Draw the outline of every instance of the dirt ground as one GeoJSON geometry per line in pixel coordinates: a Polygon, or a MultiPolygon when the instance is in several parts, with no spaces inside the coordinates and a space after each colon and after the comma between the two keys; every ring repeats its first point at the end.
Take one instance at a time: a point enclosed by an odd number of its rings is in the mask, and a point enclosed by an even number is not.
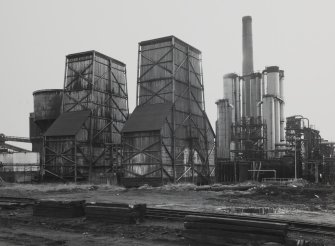
{"type": "MultiPolygon", "coordinates": [[[[169,185],[155,188],[148,186],[138,188],[126,189],[122,187],[104,185],[96,186],[84,184],[80,185],[70,184],[6,185],[0,188],[0,196],[23,197],[42,199],[71,200],[82,200],[100,202],[123,202],[131,204],[140,203],[146,203],[148,207],[190,210],[223,213],[240,213],[243,208],[259,207],[265,208],[269,213],[257,216],[275,217],[335,224],[335,187],[304,184],[290,184],[285,186],[267,185],[256,183],[245,183],[237,185],[215,185],[211,187],[197,187],[191,184],[175,185],[169,185]]],[[[0,210],[0,245],[122,245],[191,245],[180,235],[184,225],[180,222],[158,221],[147,221],[138,225],[116,225],[87,221],[83,218],[69,219],[63,219],[32,217],[32,207],[28,207],[12,210],[0,210]]],[[[304,235],[293,234],[289,236],[297,239],[301,238],[310,241],[312,245],[335,245],[335,238],[304,234],[304,235]]]]}

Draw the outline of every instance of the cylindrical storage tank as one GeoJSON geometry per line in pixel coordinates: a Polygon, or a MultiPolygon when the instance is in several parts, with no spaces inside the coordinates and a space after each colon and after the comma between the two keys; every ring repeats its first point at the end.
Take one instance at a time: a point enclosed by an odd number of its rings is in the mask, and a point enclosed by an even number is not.
{"type": "Polygon", "coordinates": [[[217,158],[224,159],[229,159],[230,157],[231,132],[232,116],[232,108],[229,103],[228,99],[224,99],[216,101],[217,107],[217,117],[216,142],[216,148],[217,158]]]}
{"type": "Polygon", "coordinates": [[[267,127],[267,149],[268,157],[270,157],[270,158],[274,156],[275,144],[275,109],[274,98],[273,96],[265,95],[263,98],[263,119],[267,127]]]}
{"type": "Polygon", "coordinates": [[[30,113],[29,120],[29,138],[32,139],[32,138],[41,137],[42,135],[40,127],[36,124],[34,118],[35,120],[34,113],[30,113]]]}
{"type": "Polygon", "coordinates": [[[33,92],[34,100],[34,107],[35,121],[44,120],[56,119],[60,114],[61,108],[62,103],[63,91],[62,89],[47,89],[45,90],[40,90],[33,92]]]}
{"type": "Polygon", "coordinates": [[[265,71],[267,79],[266,84],[267,82],[265,94],[272,95],[278,97],[280,96],[280,88],[279,83],[280,85],[279,72],[279,67],[276,66],[266,67],[265,71]]]}
{"type": "Polygon", "coordinates": [[[233,106],[232,113],[233,114],[232,118],[232,122],[235,123],[235,122],[239,122],[241,117],[241,100],[240,83],[240,79],[238,75],[234,73],[232,73],[224,75],[223,81],[224,93],[224,99],[228,99],[230,104],[233,106]]]}
{"type": "Polygon", "coordinates": [[[59,89],[48,89],[44,90],[40,90],[33,92],[34,102],[34,122],[40,127],[42,134],[49,128],[54,121],[60,115],[61,109],[62,104],[63,90],[59,89]]]}

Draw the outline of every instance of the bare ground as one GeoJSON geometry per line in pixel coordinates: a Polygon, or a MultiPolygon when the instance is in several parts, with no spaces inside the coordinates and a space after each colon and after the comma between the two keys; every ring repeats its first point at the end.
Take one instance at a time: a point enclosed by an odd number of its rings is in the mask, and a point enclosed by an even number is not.
{"type": "MultiPolygon", "coordinates": [[[[271,208],[271,213],[262,216],[286,218],[300,220],[335,224],[335,187],[330,187],[311,185],[277,187],[279,186],[266,186],[259,184],[244,184],[237,186],[216,186],[216,191],[210,190],[197,191],[195,185],[169,185],[164,187],[154,188],[146,186],[135,189],[125,189],[121,187],[110,186],[74,185],[44,184],[42,185],[8,185],[0,188],[0,196],[28,197],[40,199],[75,200],[84,199],[88,201],[123,202],[131,204],[138,203],[145,203],[150,207],[191,210],[224,213],[236,211],[236,208],[261,207],[271,208]]],[[[0,245],[122,245],[190,245],[181,237],[182,223],[162,221],[147,221],[138,225],[111,225],[102,223],[88,222],[84,218],[74,219],[60,219],[32,217],[32,208],[24,208],[16,210],[0,210],[0,245]]],[[[301,235],[295,234],[290,237],[307,239],[315,245],[334,245],[333,238],[310,235],[301,235]]]]}

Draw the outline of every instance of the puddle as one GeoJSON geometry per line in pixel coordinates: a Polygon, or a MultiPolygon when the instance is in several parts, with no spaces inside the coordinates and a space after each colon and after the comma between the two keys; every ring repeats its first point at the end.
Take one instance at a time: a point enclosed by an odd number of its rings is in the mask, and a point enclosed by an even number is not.
{"type": "Polygon", "coordinates": [[[276,209],[268,207],[225,207],[217,209],[225,213],[248,214],[258,214],[262,215],[269,214],[277,213],[278,211],[278,209],[276,209]]]}

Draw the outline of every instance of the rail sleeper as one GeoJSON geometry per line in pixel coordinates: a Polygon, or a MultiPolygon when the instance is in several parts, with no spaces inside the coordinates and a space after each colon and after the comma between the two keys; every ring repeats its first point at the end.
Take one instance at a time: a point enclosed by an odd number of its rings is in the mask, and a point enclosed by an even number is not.
{"type": "Polygon", "coordinates": [[[197,242],[215,245],[230,244],[234,243],[238,244],[251,242],[260,243],[270,242],[285,243],[288,226],[286,223],[276,223],[252,220],[248,220],[227,218],[222,218],[203,216],[196,216],[190,215],[185,217],[184,224],[185,229],[182,235],[187,239],[197,242]]]}

